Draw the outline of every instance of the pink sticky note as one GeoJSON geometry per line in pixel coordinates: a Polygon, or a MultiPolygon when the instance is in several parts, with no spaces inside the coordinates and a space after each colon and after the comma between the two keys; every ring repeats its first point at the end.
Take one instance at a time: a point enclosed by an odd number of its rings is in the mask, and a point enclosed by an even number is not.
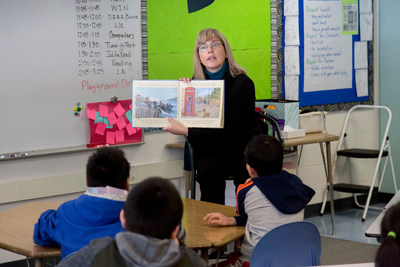
{"type": "Polygon", "coordinates": [[[137,129],[132,127],[132,126],[131,124],[127,124],[126,127],[129,137],[130,136],[136,133],[137,131],[137,129]]]}
{"type": "Polygon", "coordinates": [[[99,105],[99,108],[100,116],[104,117],[108,117],[108,106],[103,105],[99,105]]]}
{"type": "Polygon", "coordinates": [[[130,110],[132,110],[132,104],[130,104],[129,107],[130,110]]]}
{"type": "Polygon", "coordinates": [[[111,112],[108,116],[108,118],[110,125],[115,125],[113,124],[117,123],[117,118],[114,112],[111,112]]]}
{"type": "Polygon", "coordinates": [[[104,135],[107,125],[105,123],[99,122],[96,127],[95,133],[100,135],[104,135]]]}
{"type": "Polygon", "coordinates": [[[106,143],[109,144],[115,144],[115,132],[109,131],[106,134],[106,143]]]}
{"type": "Polygon", "coordinates": [[[126,111],[125,110],[119,102],[116,107],[113,109],[115,113],[116,113],[118,117],[120,117],[125,114],[126,111]]]}
{"type": "Polygon", "coordinates": [[[119,130],[121,130],[125,128],[127,124],[126,123],[124,117],[119,117],[117,120],[117,125],[119,130]]]}
{"type": "Polygon", "coordinates": [[[114,132],[116,133],[116,140],[117,144],[119,142],[123,142],[125,141],[124,130],[122,130],[114,132]]]}
{"type": "Polygon", "coordinates": [[[96,120],[96,110],[92,109],[88,109],[86,110],[87,112],[87,118],[94,120],[96,120]]]}

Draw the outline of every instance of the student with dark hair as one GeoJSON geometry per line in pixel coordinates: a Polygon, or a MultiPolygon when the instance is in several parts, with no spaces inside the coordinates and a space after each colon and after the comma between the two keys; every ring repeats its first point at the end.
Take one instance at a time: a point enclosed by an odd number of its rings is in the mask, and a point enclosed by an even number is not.
{"type": "Polygon", "coordinates": [[[64,259],[59,266],[145,266],[206,266],[205,261],[198,256],[194,251],[180,244],[176,236],[179,230],[179,226],[183,213],[183,206],[181,198],[174,185],[165,179],[157,177],[153,177],[145,180],[134,186],[129,193],[124,207],[120,214],[122,224],[126,230],[117,234],[114,239],[107,237],[94,240],[86,247],[64,259]]]}
{"type": "Polygon", "coordinates": [[[296,176],[287,172],[282,170],[283,160],[283,148],[278,140],[268,135],[259,135],[252,138],[247,145],[245,151],[246,166],[251,178],[238,187],[237,194],[236,212],[240,215],[235,217],[227,217],[220,213],[209,213],[203,219],[210,224],[226,226],[233,225],[246,226],[245,235],[240,247],[239,252],[232,254],[229,259],[229,264],[233,266],[246,266],[250,259],[251,254],[255,246],[262,237],[271,230],[276,227],[286,223],[303,220],[304,209],[315,193],[311,188],[303,184],[301,180],[296,176]]]}
{"type": "Polygon", "coordinates": [[[87,191],[76,199],[64,203],[56,210],[48,210],[43,212],[35,225],[33,237],[34,243],[44,246],[60,245],[62,258],[78,250],[88,244],[93,239],[107,236],[114,237],[117,232],[124,231],[119,218],[119,214],[122,209],[128,193],[129,187],[130,164],[127,160],[123,151],[117,148],[107,147],[96,150],[88,159],[86,169],[87,191]]]}
{"type": "Polygon", "coordinates": [[[377,267],[400,267],[400,203],[392,206],[386,211],[381,224],[381,244],[377,252],[376,259],[376,263],[375,261],[377,267]]]}

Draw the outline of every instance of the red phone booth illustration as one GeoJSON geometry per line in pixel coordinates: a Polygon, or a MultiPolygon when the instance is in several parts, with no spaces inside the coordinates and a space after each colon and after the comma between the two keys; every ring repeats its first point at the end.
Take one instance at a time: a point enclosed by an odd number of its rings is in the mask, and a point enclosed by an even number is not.
{"type": "Polygon", "coordinates": [[[184,112],[184,116],[194,116],[195,114],[195,88],[193,87],[186,87],[185,89],[185,93],[184,112]]]}

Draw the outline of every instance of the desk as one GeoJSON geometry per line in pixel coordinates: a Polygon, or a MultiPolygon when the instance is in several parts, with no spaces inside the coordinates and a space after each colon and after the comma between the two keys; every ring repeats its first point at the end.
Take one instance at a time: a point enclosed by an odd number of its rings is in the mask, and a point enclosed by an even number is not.
{"type": "Polygon", "coordinates": [[[38,246],[33,243],[33,233],[34,225],[42,212],[48,209],[55,209],[63,202],[29,202],[29,203],[7,210],[0,212],[0,248],[12,252],[22,255],[28,258],[35,258],[35,266],[42,266],[44,258],[60,257],[61,253],[59,247],[42,247],[38,246]]]}
{"type": "MultiPolygon", "coordinates": [[[[61,257],[60,247],[42,247],[34,244],[32,239],[34,226],[41,213],[48,209],[56,209],[63,202],[30,202],[11,209],[0,212],[0,248],[12,252],[22,255],[26,257],[35,259],[35,266],[43,266],[44,258],[61,257]]],[[[244,235],[245,228],[236,226],[226,227],[209,226],[206,222],[203,221],[203,217],[208,213],[217,211],[229,216],[237,215],[232,207],[184,198],[183,200],[184,206],[183,224],[186,230],[186,237],[185,242],[188,247],[195,249],[200,249],[204,259],[208,258],[208,248],[221,247],[244,235]]]]}
{"type": "Polygon", "coordinates": [[[188,247],[201,250],[202,257],[207,260],[208,256],[208,248],[215,248],[222,247],[243,236],[245,231],[245,226],[229,226],[225,227],[208,225],[207,222],[203,221],[204,216],[208,213],[215,212],[219,212],[229,217],[237,215],[234,207],[217,204],[185,198],[183,201],[184,205],[184,209],[183,224],[186,230],[187,237],[186,235],[185,243],[188,247]]]}
{"type": "MultiPolygon", "coordinates": [[[[339,140],[339,136],[321,132],[319,133],[309,133],[302,137],[296,138],[284,139],[284,147],[295,147],[304,145],[309,144],[314,144],[319,143],[320,145],[321,153],[324,165],[327,183],[328,183],[330,204],[331,212],[332,235],[335,235],[334,222],[334,211],[333,186],[331,186],[333,181],[332,178],[332,164],[331,153],[330,142],[339,140]],[[323,143],[327,144],[326,145],[326,161],[325,156],[323,149],[323,143]]],[[[171,148],[177,148],[184,149],[184,142],[178,142],[176,143],[171,143],[166,145],[166,147],[171,148]]]]}
{"type": "Polygon", "coordinates": [[[381,230],[380,225],[381,227],[381,222],[385,214],[385,211],[392,206],[400,202],[400,190],[396,192],[396,193],[389,202],[388,202],[384,208],[384,209],[370,226],[365,233],[366,236],[369,237],[375,237],[379,238],[381,235],[381,230]]]}

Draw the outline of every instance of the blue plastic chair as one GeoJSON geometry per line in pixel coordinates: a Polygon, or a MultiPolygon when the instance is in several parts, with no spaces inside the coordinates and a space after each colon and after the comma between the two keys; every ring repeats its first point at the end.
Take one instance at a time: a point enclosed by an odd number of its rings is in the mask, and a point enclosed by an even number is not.
{"type": "Polygon", "coordinates": [[[258,242],[253,251],[250,260],[250,267],[262,267],[309,266],[315,266],[320,265],[321,247],[321,241],[318,229],[312,223],[300,221],[286,224],[276,227],[269,232],[258,242]]]}

